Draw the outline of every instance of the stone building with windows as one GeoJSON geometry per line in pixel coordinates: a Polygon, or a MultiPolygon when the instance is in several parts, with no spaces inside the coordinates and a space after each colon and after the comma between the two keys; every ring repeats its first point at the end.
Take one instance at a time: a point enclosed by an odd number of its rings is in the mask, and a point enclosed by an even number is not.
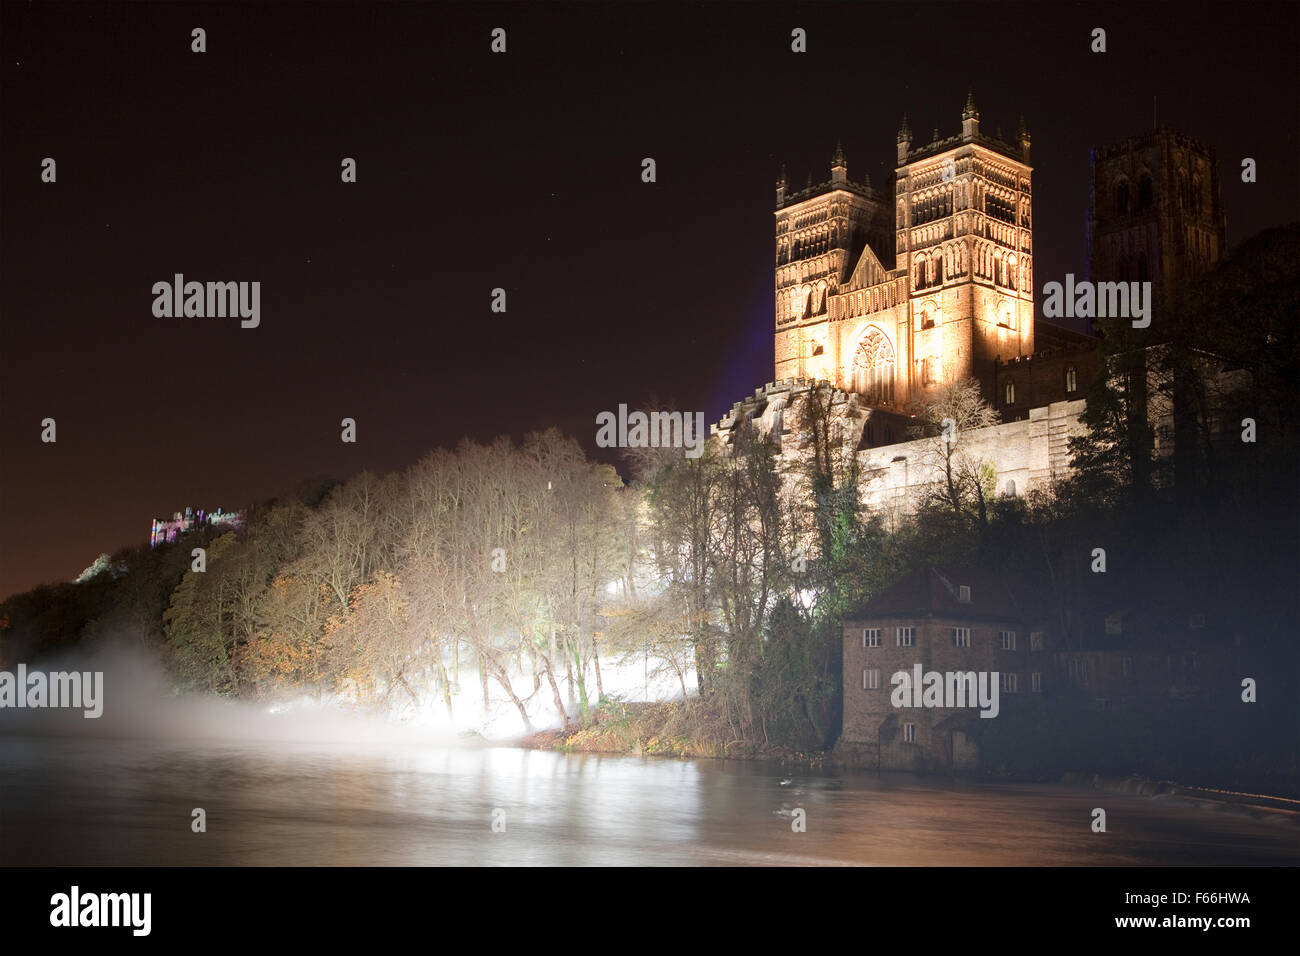
{"type": "MultiPolygon", "coordinates": [[[[896,706],[894,675],[936,672],[951,680],[953,675],[976,674],[966,691],[985,680],[990,694],[996,681],[998,707],[1011,695],[1041,693],[1049,678],[1051,644],[1046,616],[1023,595],[1012,593],[996,575],[984,569],[926,567],[913,572],[845,618],[843,629],[843,725],[833,758],[844,765],[897,770],[973,770],[981,763],[974,728],[983,718],[979,706],[896,706]]],[[[961,703],[961,695],[942,703],[961,703]]]]}

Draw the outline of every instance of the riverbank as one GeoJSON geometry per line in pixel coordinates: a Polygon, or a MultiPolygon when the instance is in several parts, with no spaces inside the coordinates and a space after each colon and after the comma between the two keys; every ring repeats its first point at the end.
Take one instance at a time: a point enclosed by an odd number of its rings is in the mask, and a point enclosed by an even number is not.
{"type": "MultiPolygon", "coordinates": [[[[529,749],[574,753],[673,757],[681,759],[730,759],[764,761],[819,770],[832,766],[842,769],[864,769],[833,760],[827,751],[803,752],[780,746],[762,746],[738,740],[728,740],[730,727],[711,718],[696,700],[651,703],[613,703],[592,711],[589,726],[541,731],[518,741],[516,745],[529,749]]],[[[1243,813],[1258,819],[1279,821],[1300,826],[1300,799],[1184,785],[1171,781],[1160,781],[1135,774],[1123,777],[1070,771],[1061,775],[1030,777],[1002,774],[957,774],[975,779],[1041,783],[1054,782],[1073,787],[1138,796],[1243,813]]]]}
{"type": "Polygon", "coordinates": [[[825,766],[828,754],[820,751],[803,752],[787,747],[756,744],[736,739],[727,722],[715,719],[694,699],[683,701],[648,703],[612,703],[591,712],[589,726],[540,731],[518,741],[519,746],[530,749],[577,753],[688,758],[759,760],[817,768],[825,766]]]}

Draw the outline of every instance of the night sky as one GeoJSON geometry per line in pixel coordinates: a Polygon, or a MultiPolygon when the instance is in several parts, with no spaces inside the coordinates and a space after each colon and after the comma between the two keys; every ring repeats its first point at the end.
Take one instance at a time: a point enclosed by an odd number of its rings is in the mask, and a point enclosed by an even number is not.
{"type": "Polygon", "coordinates": [[[647,5],[39,5],[3,3],[0,50],[0,596],[77,574],[101,552],[147,542],[150,521],[186,506],[233,509],[289,490],[308,477],[401,469],[435,446],[558,425],[594,451],[596,413],[651,401],[704,412],[708,422],[772,376],[773,186],[783,162],[794,190],[827,179],[835,141],[843,140],[851,179],[887,186],[904,111],[918,143],[957,132],[968,89],[974,92],[984,131],[1012,136],[1023,112],[1033,137],[1036,285],[1085,269],[1089,147],[1150,130],[1154,95],[1160,121],[1217,149],[1231,244],[1297,217],[1297,6],[987,4],[647,5]],[[243,330],[237,318],[154,318],[152,285],[179,272],[196,281],[261,281],[261,327],[243,330]],[[1240,183],[1240,157],[1258,159],[1259,183],[1240,183]],[[1088,52],[1092,27],[1107,28],[1109,53],[1088,52]],[[809,53],[790,53],[790,29],[808,30],[809,53]],[[507,29],[508,53],[491,55],[489,32],[507,29]],[[358,184],[340,182],[342,158],[357,159],[358,184]],[[358,443],[339,441],[344,416],[358,420],[358,443]],[[641,158],[657,160],[658,183],[641,183],[641,158]],[[506,288],[508,312],[489,311],[491,289],[506,288]],[[193,27],[207,29],[207,53],[190,53],[193,27]],[[57,444],[40,442],[43,418],[57,419],[57,444]],[[39,181],[44,157],[57,160],[57,184],[39,181]]]}

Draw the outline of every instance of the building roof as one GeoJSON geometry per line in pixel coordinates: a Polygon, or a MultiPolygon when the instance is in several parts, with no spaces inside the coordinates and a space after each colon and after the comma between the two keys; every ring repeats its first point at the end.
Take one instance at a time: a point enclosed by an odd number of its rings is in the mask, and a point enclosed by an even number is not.
{"type": "Polygon", "coordinates": [[[981,568],[952,566],[926,566],[910,573],[847,616],[848,620],[864,620],[880,617],[947,617],[1029,622],[1043,618],[1044,610],[1030,596],[1030,589],[1010,589],[996,572],[981,568]],[[960,598],[960,586],[970,587],[970,601],[964,603],[960,598]]]}

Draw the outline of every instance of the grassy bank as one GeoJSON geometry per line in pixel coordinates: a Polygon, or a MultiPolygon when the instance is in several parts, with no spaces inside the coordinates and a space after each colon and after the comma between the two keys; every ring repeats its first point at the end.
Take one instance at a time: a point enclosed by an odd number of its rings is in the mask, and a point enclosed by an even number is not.
{"type": "Polygon", "coordinates": [[[782,747],[737,739],[725,719],[720,720],[695,698],[677,701],[643,703],[607,702],[591,712],[588,726],[538,732],[520,742],[525,747],[564,752],[695,758],[771,760],[820,767],[826,755],[819,752],[805,753],[782,747]]]}

